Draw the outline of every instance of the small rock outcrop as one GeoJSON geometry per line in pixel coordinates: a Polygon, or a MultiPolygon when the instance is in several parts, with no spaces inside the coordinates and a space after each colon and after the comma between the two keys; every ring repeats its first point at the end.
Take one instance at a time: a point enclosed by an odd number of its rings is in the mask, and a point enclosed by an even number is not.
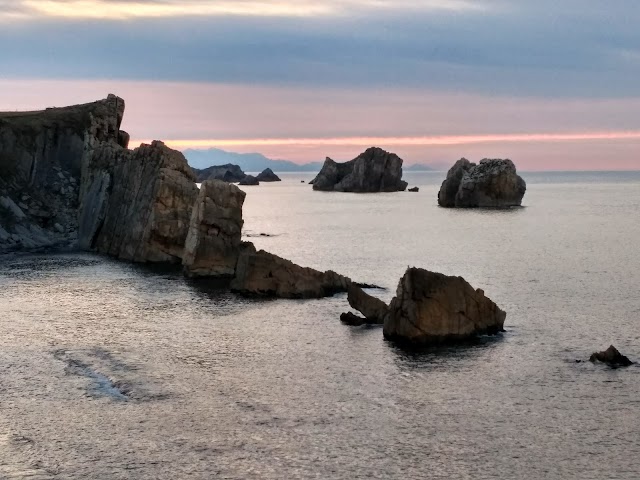
{"type": "Polygon", "coordinates": [[[330,296],[336,293],[346,291],[350,280],[332,271],[321,272],[313,269],[299,266],[288,260],[262,250],[256,252],[252,244],[245,244],[238,261],[235,277],[231,283],[231,291],[247,295],[283,298],[320,298],[330,296]]]}
{"type": "Polygon", "coordinates": [[[408,192],[419,192],[419,187],[413,187],[408,189],[408,192]]]}
{"type": "Polygon", "coordinates": [[[384,336],[399,343],[416,346],[461,341],[482,334],[495,334],[502,331],[506,314],[479,289],[475,289],[461,277],[448,276],[413,267],[408,269],[398,284],[396,295],[389,306],[389,313],[384,322],[384,336]]]}
{"type": "Polygon", "coordinates": [[[516,172],[516,168],[511,160],[493,159],[482,159],[478,165],[463,158],[457,161],[449,171],[441,186],[438,196],[438,204],[443,207],[452,208],[507,208],[521,205],[523,197],[526,191],[526,183],[516,172]]]}
{"type": "Polygon", "coordinates": [[[192,169],[196,177],[196,182],[201,183],[206,180],[211,180],[215,179],[225,181],[225,182],[236,183],[244,179],[246,175],[238,165],[230,164],[226,164],[224,165],[213,166],[203,169],[192,169]]]}
{"type": "Polygon", "coordinates": [[[629,358],[622,354],[612,345],[606,350],[600,352],[596,352],[591,355],[589,360],[592,362],[601,362],[606,364],[614,368],[619,367],[624,367],[632,365],[633,363],[629,358]]]}
{"type": "Polygon", "coordinates": [[[185,273],[189,276],[233,277],[240,252],[241,240],[241,232],[243,224],[242,213],[242,208],[246,194],[235,185],[218,180],[206,180],[202,184],[191,215],[190,225],[184,248],[183,261],[185,273]]]}
{"type": "Polygon", "coordinates": [[[256,177],[259,182],[274,182],[281,181],[281,180],[270,168],[266,168],[259,174],[256,177]]]}
{"type": "Polygon", "coordinates": [[[376,147],[371,147],[354,159],[344,163],[338,163],[327,157],[321,170],[314,180],[310,181],[314,190],[327,191],[354,192],[364,193],[405,191],[408,183],[402,180],[402,159],[396,155],[376,147]]]}
{"type": "Polygon", "coordinates": [[[81,187],[80,226],[79,243],[82,248],[89,249],[125,260],[137,262],[153,262],[180,263],[191,219],[192,209],[198,195],[194,175],[181,152],[169,148],[158,140],[149,145],[145,144],[132,151],[108,146],[98,150],[91,161],[84,167],[81,187]]]}
{"type": "Polygon", "coordinates": [[[250,175],[246,175],[239,183],[239,185],[246,186],[255,186],[259,185],[259,183],[258,179],[254,176],[250,175]]]}
{"type": "Polygon", "coordinates": [[[368,322],[367,319],[354,314],[350,312],[340,314],[340,318],[341,322],[347,325],[352,326],[361,326],[369,323],[368,322]]]}
{"type": "Polygon", "coordinates": [[[389,312],[389,308],[383,301],[364,292],[364,290],[353,283],[348,285],[348,301],[350,306],[364,315],[365,319],[365,323],[374,324],[383,324],[389,312]]]}

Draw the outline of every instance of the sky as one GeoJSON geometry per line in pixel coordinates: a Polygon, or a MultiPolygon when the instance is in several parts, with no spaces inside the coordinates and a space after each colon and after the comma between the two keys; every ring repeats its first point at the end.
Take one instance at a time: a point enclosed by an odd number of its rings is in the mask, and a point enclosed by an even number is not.
{"type": "Polygon", "coordinates": [[[0,110],[28,110],[94,101],[114,92],[126,100],[124,127],[135,143],[159,139],[178,149],[216,147],[238,152],[259,152],[268,156],[300,162],[352,158],[369,146],[376,145],[399,154],[407,163],[451,163],[459,158],[510,158],[524,170],[586,170],[640,169],[640,2],[633,0],[277,0],[0,0],[0,110]]]}

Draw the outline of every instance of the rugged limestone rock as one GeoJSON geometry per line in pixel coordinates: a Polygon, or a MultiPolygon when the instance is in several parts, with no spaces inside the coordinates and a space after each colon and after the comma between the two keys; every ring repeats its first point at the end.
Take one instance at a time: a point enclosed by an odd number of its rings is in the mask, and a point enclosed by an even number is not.
{"type": "Polygon", "coordinates": [[[83,170],[82,185],[82,203],[80,209],[80,245],[86,249],[92,249],[125,260],[137,262],[159,262],[178,263],[182,261],[183,250],[191,219],[191,212],[198,194],[194,175],[182,154],[167,147],[161,141],[155,141],[150,145],[143,144],[132,152],[110,144],[99,149],[83,170]]]}
{"type": "Polygon", "coordinates": [[[241,245],[241,232],[243,224],[242,213],[242,208],[246,194],[235,185],[218,180],[206,180],[201,185],[199,194],[192,212],[189,231],[186,239],[183,258],[183,262],[185,273],[190,276],[232,277],[235,272],[241,245]]]}
{"type": "Polygon", "coordinates": [[[389,308],[383,301],[364,292],[364,290],[353,283],[348,285],[348,301],[350,306],[363,314],[366,320],[366,323],[375,324],[383,324],[389,312],[389,308]]]}
{"type": "Polygon", "coordinates": [[[281,181],[281,180],[270,168],[266,168],[256,177],[259,182],[272,182],[281,181]]]}
{"type": "Polygon", "coordinates": [[[375,147],[371,147],[350,162],[338,163],[329,158],[327,158],[320,172],[312,182],[314,190],[352,192],[385,192],[404,191],[408,184],[402,180],[402,160],[396,155],[375,147]]]}
{"type": "Polygon", "coordinates": [[[62,108],[51,108],[41,111],[0,113],[0,197],[11,200],[11,204],[5,200],[4,205],[18,204],[22,214],[13,208],[0,207],[0,226],[9,235],[0,237],[0,252],[13,249],[25,250],[74,244],[77,238],[78,222],[77,213],[81,171],[83,164],[91,158],[96,148],[105,145],[117,146],[122,140],[119,129],[124,111],[124,100],[110,94],[105,100],[62,108]]]}
{"type": "Polygon", "coordinates": [[[257,178],[251,175],[246,175],[239,183],[239,185],[246,186],[255,186],[259,185],[259,182],[257,178]]]}
{"type": "Polygon", "coordinates": [[[408,192],[419,192],[419,187],[413,187],[408,189],[408,192]]]}
{"type": "Polygon", "coordinates": [[[396,294],[389,307],[389,314],[385,320],[383,332],[386,338],[410,345],[424,345],[463,340],[481,334],[495,334],[503,330],[506,314],[480,290],[475,290],[461,277],[448,276],[417,268],[409,268],[399,283],[396,294]]]}
{"type": "Polygon", "coordinates": [[[517,175],[515,166],[511,160],[493,159],[484,159],[477,165],[463,158],[455,163],[448,173],[442,185],[438,195],[438,202],[440,206],[450,208],[454,207],[465,208],[504,208],[516,206],[520,206],[526,190],[526,184],[522,178],[517,175]]]}
{"type": "Polygon", "coordinates": [[[612,345],[606,350],[600,352],[596,352],[591,355],[589,360],[592,362],[602,362],[612,367],[623,367],[628,366],[634,363],[627,357],[622,354],[612,345]]]}
{"type": "Polygon", "coordinates": [[[248,243],[240,254],[236,270],[236,275],[231,284],[231,290],[242,294],[284,298],[319,298],[329,296],[339,292],[344,292],[350,282],[348,278],[342,276],[332,271],[321,272],[313,269],[299,266],[290,261],[261,250],[256,252],[252,245],[248,243]]]}
{"type": "Polygon", "coordinates": [[[233,183],[238,182],[244,179],[246,175],[238,165],[230,164],[224,164],[226,165],[212,166],[205,169],[192,169],[196,176],[196,181],[200,183],[206,180],[215,179],[233,183]]]}

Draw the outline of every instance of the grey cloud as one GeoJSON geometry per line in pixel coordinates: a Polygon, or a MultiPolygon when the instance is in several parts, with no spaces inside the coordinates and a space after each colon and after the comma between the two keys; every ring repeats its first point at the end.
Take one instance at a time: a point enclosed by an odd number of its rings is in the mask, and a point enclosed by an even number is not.
{"type": "Polygon", "coordinates": [[[361,8],[346,16],[295,19],[287,18],[228,17],[149,19],[124,22],[45,21],[8,25],[0,31],[0,42],[14,46],[0,52],[4,76],[108,78],[272,84],[417,87],[497,94],[564,96],[640,96],[640,65],[633,53],[640,52],[640,12],[634,0],[603,2],[599,0],[576,0],[527,2],[486,0],[487,11],[474,12],[422,12],[416,8],[392,10],[361,8]]]}

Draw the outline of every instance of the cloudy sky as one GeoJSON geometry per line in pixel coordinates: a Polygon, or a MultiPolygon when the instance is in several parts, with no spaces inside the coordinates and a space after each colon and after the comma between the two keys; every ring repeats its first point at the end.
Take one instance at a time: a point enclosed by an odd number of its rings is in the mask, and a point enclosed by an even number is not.
{"type": "Polygon", "coordinates": [[[32,109],[93,101],[114,92],[126,99],[125,127],[136,142],[161,138],[177,148],[214,146],[238,152],[259,151],[269,156],[300,161],[351,158],[372,144],[397,152],[409,164],[420,162],[451,162],[457,158],[510,157],[523,169],[640,169],[640,2],[633,0],[314,0],[0,0],[0,110],[32,109]]]}

